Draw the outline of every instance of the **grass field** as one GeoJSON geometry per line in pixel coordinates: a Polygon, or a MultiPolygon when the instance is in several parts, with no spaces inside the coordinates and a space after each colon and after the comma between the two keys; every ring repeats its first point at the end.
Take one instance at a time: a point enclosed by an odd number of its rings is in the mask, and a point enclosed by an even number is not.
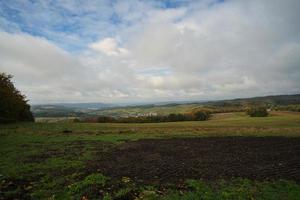
{"type": "Polygon", "coordinates": [[[207,121],[162,123],[130,124],[117,124],[53,123],[19,123],[0,126],[0,199],[80,199],[86,195],[88,199],[136,199],[261,199],[300,199],[300,185],[290,180],[262,181],[243,179],[224,180],[209,182],[198,180],[191,180],[179,185],[171,183],[163,187],[155,183],[147,185],[134,182],[132,177],[124,177],[120,179],[111,178],[99,171],[89,171],[87,164],[93,161],[97,157],[108,154],[111,150],[126,142],[142,139],[152,139],[181,137],[242,136],[260,137],[271,136],[280,136],[292,138],[298,138],[300,134],[300,114],[288,112],[273,112],[269,117],[261,118],[251,118],[242,113],[217,114],[207,121]]]}

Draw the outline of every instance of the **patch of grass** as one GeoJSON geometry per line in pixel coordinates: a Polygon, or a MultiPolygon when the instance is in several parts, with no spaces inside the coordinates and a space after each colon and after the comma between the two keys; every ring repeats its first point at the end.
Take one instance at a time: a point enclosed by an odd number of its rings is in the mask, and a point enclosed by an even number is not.
{"type": "Polygon", "coordinates": [[[263,182],[251,181],[247,179],[238,179],[231,181],[221,181],[214,185],[210,185],[201,181],[191,180],[187,181],[187,188],[190,190],[184,191],[178,191],[170,190],[167,194],[163,195],[158,195],[150,197],[154,200],[158,199],[169,200],[193,200],[191,199],[213,200],[217,199],[222,200],[248,200],[256,199],[273,200],[277,199],[279,200],[284,199],[295,200],[299,199],[300,195],[300,186],[293,182],[285,181],[267,182],[263,182]]]}
{"type": "MultiPolygon", "coordinates": [[[[66,189],[66,185],[80,180],[85,173],[86,162],[91,159],[97,150],[102,149],[105,151],[113,146],[110,142],[106,142],[91,140],[80,140],[76,137],[67,137],[63,135],[56,137],[37,134],[29,134],[13,133],[2,137],[1,143],[4,142],[0,147],[1,151],[0,156],[0,173],[7,182],[11,182],[20,186],[21,188],[32,187],[31,191],[24,191],[31,194],[32,198],[37,199],[43,199],[54,196],[60,199],[65,199],[66,189]]],[[[15,192],[14,197],[18,196],[17,188],[12,188],[6,192],[6,194],[15,192]]]]}
{"type": "Polygon", "coordinates": [[[79,199],[84,196],[85,196],[89,199],[96,198],[102,196],[103,198],[104,194],[101,193],[101,189],[104,188],[105,185],[108,179],[108,178],[103,175],[99,173],[95,173],[95,174],[88,175],[84,180],[73,184],[69,186],[69,192],[71,197],[75,199],[79,199]]]}
{"type": "Polygon", "coordinates": [[[132,199],[134,198],[131,193],[132,193],[133,189],[134,188],[126,187],[124,188],[122,188],[115,193],[114,195],[114,199],[132,199]]]}

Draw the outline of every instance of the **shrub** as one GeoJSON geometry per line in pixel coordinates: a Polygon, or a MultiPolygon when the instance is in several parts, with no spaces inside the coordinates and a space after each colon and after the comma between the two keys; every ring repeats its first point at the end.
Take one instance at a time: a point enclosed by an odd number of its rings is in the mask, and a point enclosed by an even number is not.
{"type": "Polygon", "coordinates": [[[203,111],[197,111],[193,113],[192,113],[194,117],[194,120],[199,121],[203,121],[208,120],[210,116],[209,112],[203,111]]]}
{"type": "Polygon", "coordinates": [[[254,117],[264,117],[268,116],[268,113],[266,108],[264,107],[253,107],[248,109],[246,110],[248,111],[246,111],[249,116],[254,117]]]}

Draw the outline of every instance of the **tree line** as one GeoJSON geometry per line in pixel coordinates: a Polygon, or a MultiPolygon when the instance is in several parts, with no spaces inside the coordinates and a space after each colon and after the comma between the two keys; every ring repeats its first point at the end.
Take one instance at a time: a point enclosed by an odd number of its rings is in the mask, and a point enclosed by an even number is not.
{"type": "Polygon", "coordinates": [[[80,119],[76,119],[75,122],[85,122],[106,123],[150,123],[169,122],[190,121],[204,121],[209,119],[210,115],[210,113],[206,111],[198,111],[194,112],[182,114],[180,113],[172,113],[168,115],[149,116],[129,117],[124,117],[116,118],[108,116],[101,116],[89,118],[80,119]]]}

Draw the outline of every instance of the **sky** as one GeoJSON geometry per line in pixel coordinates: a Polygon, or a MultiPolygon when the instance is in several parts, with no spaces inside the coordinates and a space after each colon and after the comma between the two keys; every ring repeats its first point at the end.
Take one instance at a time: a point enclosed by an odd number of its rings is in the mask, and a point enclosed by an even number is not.
{"type": "Polygon", "coordinates": [[[0,0],[0,71],[12,75],[16,87],[25,95],[31,104],[40,104],[70,102],[96,102],[113,103],[175,101],[180,100],[211,100],[270,95],[300,93],[300,0],[294,0],[143,0],[0,0]]]}

